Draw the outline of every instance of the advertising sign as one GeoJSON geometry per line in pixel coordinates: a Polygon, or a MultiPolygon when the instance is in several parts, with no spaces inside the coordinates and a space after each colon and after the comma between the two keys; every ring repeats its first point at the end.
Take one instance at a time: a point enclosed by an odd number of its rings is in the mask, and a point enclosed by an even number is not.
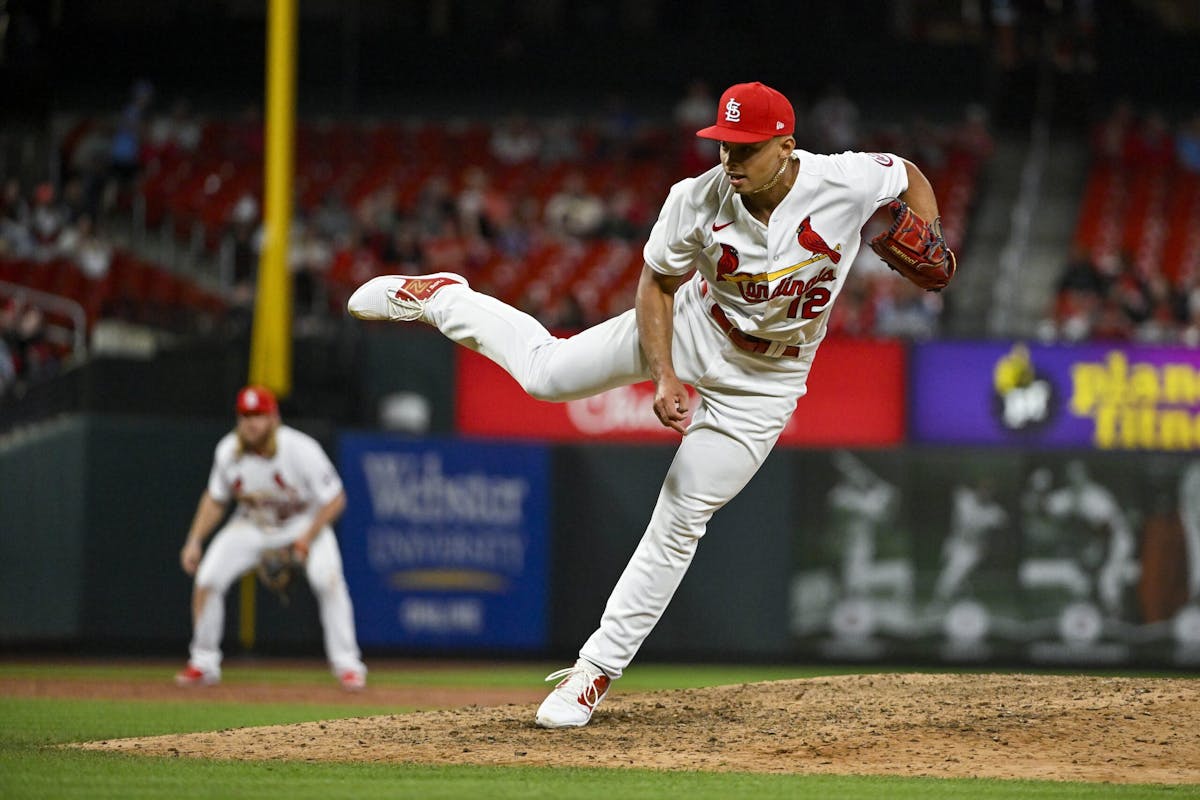
{"type": "Polygon", "coordinates": [[[1021,661],[1049,665],[1100,665],[1163,664],[1192,668],[1200,663],[1200,459],[1164,454],[1066,454],[1013,450],[858,453],[848,451],[804,454],[806,480],[796,488],[796,500],[804,510],[794,535],[796,566],[791,593],[791,629],[803,653],[838,660],[932,659],[949,662],[1021,661]]]}
{"type": "MultiPolygon", "coordinates": [[[[505,371],[485,357],[459,347],[457,377],[457,429],[461,434],[506,438],[527,438],[546,441],[678,442],[679,435],[661,425],[652,410],[654,387],[648,382],[622,387],[588,398],[562,403],[543,402],[529,397],[505,371]]],[[[883,447],[902,443],[905,432],[905,348],[896,341],[828,340],[821,345],[808,380],[808,394],[800,400],[795,414],[779,440],[779,446],[842,446],[883,447]]]]}
{"type": "Polygon", "coordinates": [[[1133,450],[1193,451],[1200,449],[1200,349],[1123,345],[1041,345],[1007,342],[985,343],[938,342],[915,346],[912,353],[912,440],[940,444],[994,444],[1124,451],[1133,450]]]}
{"type": "Polygon", "coordinates": [[[354,607],[359,640],[364,645],[405,645],[460,649],[478,648],[537,649],[545,645],[547,620],[548,453],[542,447],[431,440],[412,440],[376,435],[345,435],[340,439],[339,464],[349,504],[337,530],[354,607]]]}

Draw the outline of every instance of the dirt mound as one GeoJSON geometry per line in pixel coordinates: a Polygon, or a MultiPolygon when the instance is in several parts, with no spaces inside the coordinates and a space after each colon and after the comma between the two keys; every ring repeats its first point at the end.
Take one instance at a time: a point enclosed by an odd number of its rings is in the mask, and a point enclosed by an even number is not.
{"type": "Polygon", "coordinates": [[[585,729],[545,732],[532,724],[536,703],[439,711],[90,743],[82,747],[144,754],[229,759],[626,767],[776,773],[821,773],[1041,779],[1127,783],[1200,783],[1200,694],[1193,680],[1055,676],[906,674],[846,676],[624,695],[616,688],[585,729]]]}

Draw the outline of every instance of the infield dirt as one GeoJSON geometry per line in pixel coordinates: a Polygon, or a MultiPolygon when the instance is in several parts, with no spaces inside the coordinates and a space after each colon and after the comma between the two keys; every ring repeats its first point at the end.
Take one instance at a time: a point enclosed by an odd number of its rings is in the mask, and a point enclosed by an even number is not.
{"type": "MultiPolygon", "coordinates": [[[[618,683],[585,729],[550,731],[539,729],[531,722],[542,691],[505,694],[502,690],[470,699],[485,705],[309,723],[84,743],[83,748],[159,756],[237,759],[446,764],[527,765],[794,773],[868,774],[900,776],[979,777],[1160,784],[1200,784],[1200,694],[1195,679],[1007,675],[874,674],[770,682],[710,688],[622,694],[618,683]]],[[[401,699],[371,688],[358,702],[386,703],[401,699]]],[[[426,708],[434,704],[427,689],[415,689],[426,708]]]]}

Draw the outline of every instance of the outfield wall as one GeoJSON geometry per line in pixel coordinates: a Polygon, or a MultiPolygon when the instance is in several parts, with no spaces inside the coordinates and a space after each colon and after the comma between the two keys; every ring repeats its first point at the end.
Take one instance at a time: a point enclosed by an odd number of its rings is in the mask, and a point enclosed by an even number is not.
{"type": "MultiPolygon", "coordinates": [[[[802,400],[794,430],[743,492],[714,517],[689,574],[643,653],[658,658],[879,660],[1190,666],[1200,662],[1200,438],[1192,438],[1200,405],[1200,351],[1129,347],[1046,347],[1009,343],[938,343],[902,348],[893,343],[860,343],[815,368],[813,395],[802,400]],[[878,387],[861,382],[862,364],[890,365],[878,387]],[[865,443],[849,415],[839,407],[879,421],[865,443]]],[[[568,656],[595,627],[607,596],[644,529],[674,451],[672,440],[646,421],[645,404],[624,395],[576,410],[525,400],[486,374],[488,365],[460,348],[457,379],[448,375],[435,338],[377,338],[365,352],[360,402],[371,408],[398,392],[432,397],[433,429],[462,428],[458,435],[416,436],[333,428],[327,420],[288,418],[324,443],[346,478],[351,508],[338,527],[365,648],[388,654],[455,652],[568,656]],[[457,398],[442,403],[448,384],[458,383],[457,398]]],[[[178,567],[178,553],[226,420],[80,413],[25,427],[0,439],[0,645],[176,649],[187,645],[190,580],[178,567]]],[[[241,624],[243,594],[231,591],[226,639],[231,652],[245,638],[256,652],[321,650],[315,607],[306,587],[298,587],[287,606],[260,590],[253,592],[253,625],[241,624]]]]}

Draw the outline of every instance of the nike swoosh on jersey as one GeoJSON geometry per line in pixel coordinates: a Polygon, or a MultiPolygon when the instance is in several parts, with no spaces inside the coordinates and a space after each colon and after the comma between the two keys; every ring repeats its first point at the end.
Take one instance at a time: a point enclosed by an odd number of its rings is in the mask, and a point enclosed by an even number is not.
{"type": "Polygon", "coordinates": [[[734,223],[732,221],[719,225],[713,222],[712,229],[715,232],[719,231],[726,227],[734,223]]]}
{"type": "MultiPolygon", "coordinates": [[[[754,274],[737,273],[721,276],[718,281],[737,283],[750,282],[771,282],[797,271],[824,258],[828,258],[827,254],[817,254],[809,258],[793,265],[771,272],[758,273],[754,274]]],[[[840,252],[841,248],[840,244],[833,249],[840,252]]]]}

